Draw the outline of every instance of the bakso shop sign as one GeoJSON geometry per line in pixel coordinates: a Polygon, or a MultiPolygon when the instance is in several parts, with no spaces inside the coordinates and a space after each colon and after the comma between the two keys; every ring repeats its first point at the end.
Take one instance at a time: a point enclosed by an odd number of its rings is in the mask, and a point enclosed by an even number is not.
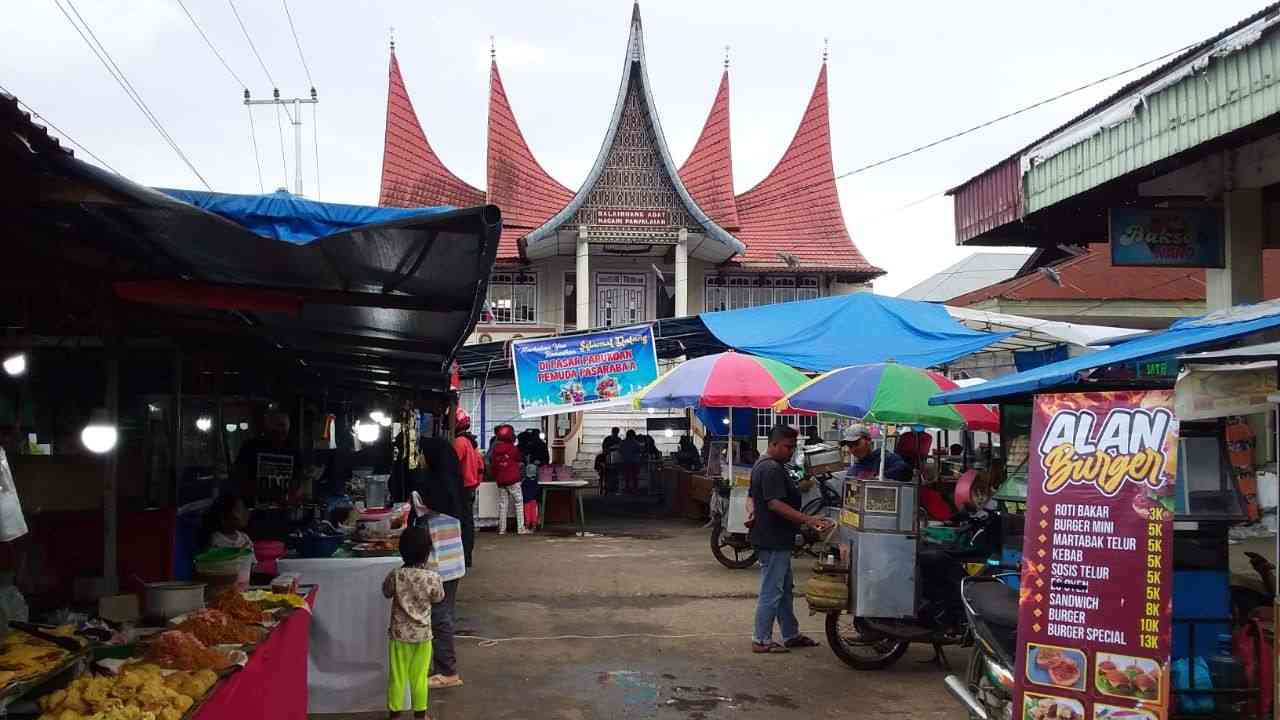
{"type": "Polygon", "coordinates": [[[1177,458],[1178,422],[1172,411],[1172,390],[1039,395],[1033,409],[1027,508],[1018,623],[1015,717],[1068,719],[1119,718],[1165,719],[1169,708],[1174,486],[1177,458]]]}
{"type": "Polygon", "coordinates": [[[1159,209],[1130,207],[1111,209],[1109,216],[1109,237],[1113,266],[1146,266],[1223,268],[1225,263],[1224,222],[1222,211],[1212,208],[1185,208],[1159,209]]]}

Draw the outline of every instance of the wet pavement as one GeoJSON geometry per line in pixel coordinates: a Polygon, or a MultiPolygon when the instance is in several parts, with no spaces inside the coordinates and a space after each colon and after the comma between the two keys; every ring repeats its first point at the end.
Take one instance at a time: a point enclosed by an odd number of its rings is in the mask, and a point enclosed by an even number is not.
{"type": "MultiPolygon", "coordinates": [[[[604,517],[588,509],[588,538],[557,530],[527,536],[480,534],[475,567],[459,588],[460,667],[466,686],[432,693],[431,715],[439,720],[548,718],[578,720],[614,718],[704,720],[745,717],[774,718],[962,718],[942,685],[943,671],[925,662],[933,655],[929,648],[912,649],[893,669],[863,674],[843,666],[825,645],[821,616],[808,617],[802,597],[795,602],[803,629],[825,647],[768,656],[750,654],[750,632],[758,570],[726,570],[711,557],[708,531],[683,520],[604,517]]],[[[966,654],[957,648],[948,655],[955,668],[962,669],[966,654]]],[[[796,560],[798,586],[808,576],[806,560],[796,560]]]]}

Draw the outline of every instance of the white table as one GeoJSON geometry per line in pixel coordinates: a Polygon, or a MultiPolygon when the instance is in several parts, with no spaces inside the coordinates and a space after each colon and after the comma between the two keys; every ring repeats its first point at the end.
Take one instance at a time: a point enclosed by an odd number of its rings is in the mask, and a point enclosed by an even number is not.
{"type": "Polygon", "coordinates": [[[311,625],[308,664],[308,712],[312,714],[366,712],[386,712],[386,677],[390,601],[382,596],[381,586],[386,574],[403,563],[399,557],[365,558],[281,559],[276,562],[280,573],[299,573],[302,583],[320,585],[322,594],[314,609],[311,625]]]}
{"type": "Polygon", "coordinates": [[[542,528],[546,525],[546,512],[548,492],[552,490],[564,490],[569,492],[571,496],[571,508],[576,499],[579,530],[579,535],[585,537],[585,516],[581,491],[590,485],[587,481],[577,480],[562,480],[558,481],[539,481],[541,492],[540,519],[542,528]]]}

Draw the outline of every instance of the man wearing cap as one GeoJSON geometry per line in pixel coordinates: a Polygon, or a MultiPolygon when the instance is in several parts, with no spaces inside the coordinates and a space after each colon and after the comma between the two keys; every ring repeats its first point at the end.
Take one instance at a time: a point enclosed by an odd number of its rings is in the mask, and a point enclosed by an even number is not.
{"type": "Polygon", "coordinates": [[[794,428],[779,424],[770,431],[767,453],[756,462],[751,473],[750,496],[750,541],[758,552],[761,569],[761,586],[755,614],[752,649],[754,654],[784,653],[793,648],[815,647],[817,642],[800,633],[798,620],[793,609],[794,589],[791,560],[797,531],[803,525],[824,533],[833,525],[829,520],[800,512],[801,492],[785,467],[795,452],[798,434],[794,428]],[[780,627],[782,644],[774,642],[772,636],[775,620],[780,627]]]}
{"type": "MultiPolygon", "coordinates": [[[[855,424],[848,427],[842,436],[841,445],[849,449],[853,459],[849,469],[849,476],[860,479],[871,479],[880,477],[880,470],[882,449],[875,448],[869,428],[862,424],[855,424]]],[[[911,468],[902,457],[891,451],[884,459],[884,479],[907,482],[911,480],[911,468]]]]}

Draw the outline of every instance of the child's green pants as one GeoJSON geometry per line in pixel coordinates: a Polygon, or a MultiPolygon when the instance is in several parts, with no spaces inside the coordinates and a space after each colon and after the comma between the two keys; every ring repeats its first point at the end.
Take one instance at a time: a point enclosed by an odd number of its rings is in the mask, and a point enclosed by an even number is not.
{"type": "Polygon", "coordinates": [[[389,643],[389,675],[387,697],[387,708],[393,712],[403,711],[406,684],[409,688],[414,712],[425,712],[428,708],[428,676],[432,655],[432,645],[431,641],[418,643],[406,643],[391,639],[389,643]]]}

